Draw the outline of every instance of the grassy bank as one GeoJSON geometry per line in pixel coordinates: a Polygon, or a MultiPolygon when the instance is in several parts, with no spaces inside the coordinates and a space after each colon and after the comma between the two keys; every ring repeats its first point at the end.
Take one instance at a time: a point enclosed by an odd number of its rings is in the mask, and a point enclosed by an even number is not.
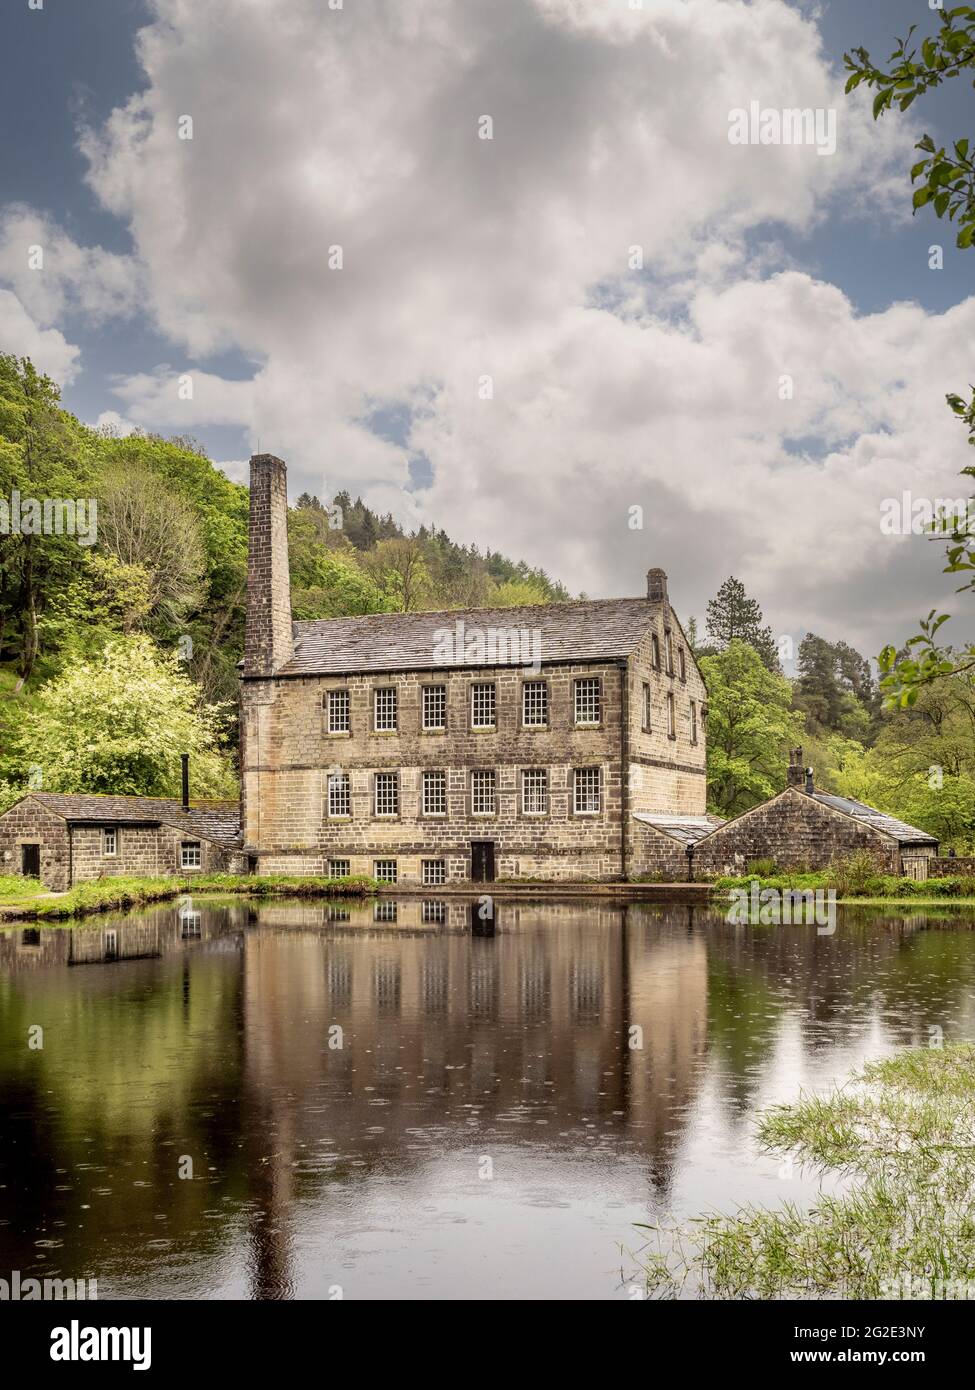
{"type": "Polygon", "coordinates": [[[44,893],[46,891],[41,883],[35,878],[28,878],[21,875],[0,875],[0,904],[19,902],[44,893]]]}
{"type": "Polygon", "coordinates": [[[760,890],[771,889],[781,892],[800,891],[835,890],[838,902],[846,904],[859,903],[912,904],[955,902],[959,904],[975,904],[975,878],[964,876],[931,878],[923,881],[874,873],[851,876],[841,868],[807,873],[783,873],[764,876],[755,874],[733,877],[720,877],[713,882],[713,891],[719,899],[725,900],[733,890],[749,890],[753,881],[757,882],[760,890]]]}
{"type": "Polygon", "coordinates": [[[940,1049],[915,1049],[867,1066],[834,1094],[769,1109],[760,1122],[759,1139],[767,1151],[791,1155],[821,1171],[836,1170],[852,1179],[849,1190],[842,1196],[824,1196],[807,1212],[787,1203],[777,1211],[746,1207],[733,1216],[705,1216],[685,1227],[649,1227],[654,1252],[647,1260],[647,1288],[658,1297],[688,1294],[721,1299],[811,1297],[874,1298],[975,1298],[975,1047],[953,1044],[940,1049]]]}
{"type": "Polygon", "coordinates": [[[108,877],[83,883],[57,898],[43,899],[35,905],[28,900],[18,902],[18,916],[49,920],[83,916],[97,912],[140,907],[188,893],[215,892],[256,896],[321,897],[363,897],[375,890],[377,884],[368,877],[335,878],[306,876],[266,875],[237,876],[226,873],[175,878],[108,877]]]}

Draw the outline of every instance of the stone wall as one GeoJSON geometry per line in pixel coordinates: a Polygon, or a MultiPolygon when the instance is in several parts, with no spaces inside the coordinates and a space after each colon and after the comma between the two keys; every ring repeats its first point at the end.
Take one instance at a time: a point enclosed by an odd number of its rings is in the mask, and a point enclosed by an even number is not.
{"type": "Polygon", "coordinates": [[[657,876],[664,882],[685,882],[688,877],[688,864],[684,845],[643,822],[636,822],[634,826],[628,863],[628,873],[631,878],[650,875],[657,876]]]}
{"type": "Polygon", "coordinates": [[[751,860],[771,857],[780,869],[815,870],[827,867],[833,860],[864,850],[873,855],[881,872],[899,875],[901,868],[899,846],[894,840],[847,816],[831,809],[795,788],[788,788],[776,797],[729,822],[698,843],[694,857],[695,876],[734,874],[743,872],[751,860]]]}
{"type": "Polygon", "coordinates": [[[70,853],[67,823],[29,795],[8,810],[0,819],[0,873],[21,874],[23,865],[22,846],[36,844],[40,846],[41,882],[52,891],[64,891],[69,887],[70,853]]]}
{"type": "Polygon", "coordinates": [[[449,880],[469,878],[472,839],[494,842],[497,877],[613,879],[621,874],[620,723],[622,672],[614,663],[546,667],[540,676],[548,682],[549,726],[543,730],[521,727],[523,670],[504,667],[339,678],[319,677],[242,682],[245,845],[258,848],[260,872],[327,873],[329,859],[349,859],[352,873],[372,873],[376,858],[397,858],[400,882],[419,883],[421,859],[445,859],[449,880]],[[602,679],[601,719],[598,727],[575,727],[573,720],[573,681],[594,675],[602,679]],[[602,809],[596,814],[575,814],[572,804],[572,769],[599,767],[602,809]],[[526,815],[522,809],[520,772],[528,767],[549,769],[549,810],[547,815],[526,815]],[[470,727],[470,686],[474,681],[494,681],[497,690],[496,729],[483,731],[470,727]],[[394,819],[373,815],[373,777],[379,770],[400,772],[400,812],[394,819]],[[494,815],[473,814],[470,801],[470,773],[475,769],[495,769],[498,807],[494,815]],[[422,686],[431,684],[447,686],[447,732],[422,731],[422,686]],[[422,770],[447,772],[447,815],[433,817],[421,813],[422,770]],[[327,783],[330,768],[350,774],[352,815],[342,821],[327,817],[327,783]],[[373,731],[373,689],[393,685],[398,691],[398,729],[393,734],[373,731]],[[350,692],[351,733],[328,734],[326,696],[335,687],[350,692]]]}
{"type": "Polygon", "coordinates": [[[706,687],[672,610],[664,604],[655,623],[629,659],[629,811],[662,812],[685,815],[704,815],[706,808],[706,687]],[[644,726],[644,683],[650,687],[650,728],[644,726]],[[666,634],[670,631],[673,649],[673,671],[668,673],[666,661],[666,634]],[[668,697],[673,695],[675,720],[674,735],[669,731],[668,697]],[[659,671],[653,663],[653,639],[656,635],[661,658],[659,671]],[[684,680],[680,678],[680,652],[684,653],[684,680]]]}
{"type": "Polygon", "coordinates": [[[103,826],[75,825],[71,827],[71,854],[74,883],[105,877],[124,876],[165,876],[236,871],[231,866],[231,855],[219,846],[200,839],[202,867],[197,870],[181,868],[181,847],[184,842],[197,842],[192,835],[169,826],[145,826],[120,824],[116,828],[116,854],[105,854],[103,826]]]}
{"type": "Polygon", "coordinates": [[[927,868],[929,877],[975,877],[975,857],[963,856],[950,857],[946,856],[932,856],[928,861],[927,868]]]}

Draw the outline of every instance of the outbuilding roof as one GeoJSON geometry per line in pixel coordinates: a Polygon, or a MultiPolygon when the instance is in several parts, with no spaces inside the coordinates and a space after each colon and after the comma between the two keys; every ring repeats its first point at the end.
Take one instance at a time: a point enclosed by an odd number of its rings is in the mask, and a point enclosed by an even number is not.
{"type": "Polygon", "coordinates": [[[70,823],[108,825],[116,824],[169,825],[189,835],[226,846],[232,846],[240,840],[240,822],[239,807],[237,801],[195,801],[187,812],[178,799],[110,795],[46,793],[37,791],[27,796],[70,823]]]}
{"type": "Polygon", "coordinates": [[[623,659],[633,651],[665,604],[642,597],[512,607],[424,612],[396,612],[293,623],[295,655],[275,676],[344,674],[446,668],[481,668],[492,665],[528,665],[537,655],[543,664],[623,659]],[[490,645],[492,631],[512,634],[524,630],[540,632],[540,650],[517,645],[495,662],[476,645],[479,635],[490,645]]]}
{"type": "Polygon", "coordinates": [[[693,816],[669,815],[662,813],[633,812],[634,819],[655,829],[686,846],[694,844],[726,822],[721,818],[709,815],[693,816]]]}
{"type": "Polygon", "coordinates": [[[814,799],[825,805],[842,812],[866,823],[875,829],[894,837],[900,844],[932,845],[937,846],[939,842],[935,837],[892,816],[857,800],[817,791],[813,791],[812,795],[814,799]]]}

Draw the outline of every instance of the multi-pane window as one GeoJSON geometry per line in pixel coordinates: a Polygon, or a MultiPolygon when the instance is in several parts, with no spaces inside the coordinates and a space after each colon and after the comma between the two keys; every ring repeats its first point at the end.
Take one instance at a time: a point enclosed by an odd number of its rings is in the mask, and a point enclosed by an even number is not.
{"type": "Polygon", "coordinates": [[[395,901],[389,900],[380,900],[375,903],[374,908],[374,921],[378,923],[396,923],[398,914],[397,911],[398,905],[395,901]]]}
{"type": "Polygon", "coordinates": [[[496,810],[496,775],[494,770],[474,770],[471,775],[471,809],[473,814],[494,814],[496,810]]]}
{"type": "Polygon", "coordinates": [[[351,813],[351,801],[350,778],[349,773],[333,773],[328,776],[328,815],[333,818],[340,817],[349,817],[351,813]]]}
{"type": "Polygon", "coordinates": [[[548,810],[548,774],[547,769],[524,769],[522,776],[522,809],[524,814],[545,814],[548,810]]]}
{"type": "Polygon", "coordinates": [[[374,861],[374,876],[379,882],[390,883],[396,883],[397,879],[397,861],[394,859],[384,859],[374,861]]]}
{"type": "Polygon", "coordinates": [[[659,640],[656,634],[652,634],[651,639],[651,657],[653,668],[659,671],[661,669],[660,650],[659,640]]]}
{"type": "Polygon", "coordinates": [[[350,732],[350,698],[348,689],[329,690],[327,697],[328,717],[328,733],[350,732]]]}
{"type": "Polygon", "coordinates": [[[200,842],[181,842],[181,867],[185,869],[202,867],[202,848],[200,842]]]}
{"type": "Polygon", "coordinates": [[[439,885],[446,882],[446,861],[442,859],[421,861],[421,880],[424,885],[439,885]]]}
{"type": "Polygon", "coordinates": [[[397,691],[395,687],[381,687],[374,690],[374,727],[376,731],[388,731],[397,729],[397,691]]]}
{"type": "Polygon", "coordinates": [[[643,699],[642,726],[644,731],[649,732],[652,730],[652,689],[650,684],[646,682],[643,685],[643,699]]]}
{"type": "Polygon", "coordinates": [[[443,924],[446,920],[446,902],[436,900],[424,900],[421,905],[421,920],[423,924],[443,924]]]}
{"type": "Polygon", "coordinates": [[[575,724],[599,724],[601,715],[601,703],[600,682],[599,678],[585,678],[575,681],[575,724]]]}
{"type": "Polygon", "coordinates": [[[678,650],[678,661],[679,677],[682,682],[686,682],[686,664],[685,651],[683,647],[679,645],[678,650]]]}
{"type": "Polygon", "coordinates": [[[523,688],[523,713],[522,722],[525,727],[539,727],[546,726],[548,722],[548,692],[547,683],[543,680],[524,681],[523,688]]]}
{"type": "Polygon", "coordinates": [[[447,804],[446,771],[424,771],[422,777],[422,814],[427,815],[446,815],[447,804]]]}
{"type": "Polygon", "coordinates": [[[102,837],[102,851],[104,856],[108,857],[112,857],[117,854],[118,842],[118,835],[117,828],[103,828],[102,837]]]}
{"type": "Polygon", "coordinates": [[[438,730],[446,728],[446,686],[442,685],[424,687],[422,695],[422,726],[424,730],[438,730]]]}
{"type": "Polygon", "coordinates": [[[698,740],[698,725],[697,704],[693,699],[690,703],[691,731],[691,742],[696,744],[698,740]]]}
{"type": "Polygon", "coordinates": [[[600,812],[600,769],[596,768],[580,768],[574,770],[574,810],[576,814],[595,813],[600,812]]]}
{"type": "Polygon", "coordinates": [[[342,878],[346,878],[350,876],[350,859],[331,859],[329,862],[329,876],[337,879],[342,878]]]}
{"type": "Polygon", "coordinates": [[[665,631],[665,648],[666,670],[668,675],[674,676],[673,651],[672,635],[670,631],[665,631]]]}
{"type": "Polygon", "coordinates": [[[395,816],[399,814],[399,774],[394,772],[388,772],[375,774],[374,793],[374,812],[376,816],[395,816]]]}
{"type": "Polygon", "coordinates": [[[667,699],[668,721],[668,734],[670,738],[676,738],[676,714],[674,697],[672,693],[668,693],[667,699]]]}
{"type": "Polygon", "coordinates": [[[494,683],[478,682],[471,685],[471,723],[473,728],[494,728],[496,721],[496,689],[494,683]]]}

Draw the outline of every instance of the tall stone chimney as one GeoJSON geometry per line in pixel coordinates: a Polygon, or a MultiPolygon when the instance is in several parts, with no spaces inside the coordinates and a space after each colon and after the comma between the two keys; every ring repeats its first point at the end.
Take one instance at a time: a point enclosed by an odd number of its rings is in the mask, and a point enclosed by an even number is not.
{"type": "Polygon", "coordinates": [[[662,568],[651,568],[647,574],[647,596],[650,601],[668,603],[667,574],[662,568]]]}
{"type": "Polygon", "coordinates": [[[294,654],[288,556],[287,521],[287,480],[285,463],[274,455],[260,454],[250,458],[250,495],[247,586],[247,608],[244,661],[244,675],[256,676],[272,674],[291,659],[294,654]]]}
{"type": "Polygon", "coordinates": [[[790,760],[787,772],[787,786],[803,787],[805,772],[803,764],[803,748],[799,746],[790,750],[789,756],[790,760]]]}

